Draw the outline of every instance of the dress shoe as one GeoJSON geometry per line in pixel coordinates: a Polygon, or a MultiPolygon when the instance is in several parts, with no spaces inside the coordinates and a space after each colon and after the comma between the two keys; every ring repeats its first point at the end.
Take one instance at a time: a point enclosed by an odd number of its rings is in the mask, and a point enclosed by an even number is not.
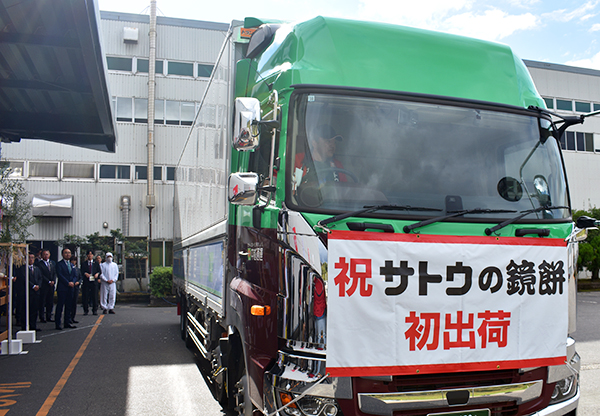
{"type": "Polygon", "coordinates": [[[72,325],[68,324],[70,325],[65,325],[65,328],[72,328],[70,329],[78,328],[76,326],[72,325]]]}
{"type": "Polygon", "coordinates": [[[43,330],[40,328],[36,328],[35,331],[38,332],[43,330]]]}
{"type": "Polygon", "coordinates": [[[88,312],[84,312],[83,315],[86,316],[88,315],[88,312]]]}
{"type": "Polygon", "coordinates": [[[115,314],[114,310],[111,309],[111,311],[110,309],[108,313],[111,314],[115,314]]]}
{"type": "Polygon", "coordinates": [[[42,323],[45,323],[48,322],[44,319],[40,319],[41,324],[42,323]]]}
{"type": "Polygon", "coordinates": [[[47,321],[50,322],[55,322],[55,320],[50,318],[48,318],[47,321]]]}
{"type": "Polygon", "coordinates": [[[59,326],[56,326],[55,329],[58,330],[62,330],[63,328],[59,326]]]}
{"type": "Polygon", "coordinates": [[[96,315],[97,315],[97,312],[95,311],[91,314],[96,315]]]}
{"type": "Polygon", "coordinates": [[[103,314],[107,314],[107,310],[105,308],[103,311],[103,314]]]}
{"type": "Polygon", "coordinates": [[[73,320],[72,319],[71,323],[75,323],[75,324],[79,323],[79,321],[73,320]]]}

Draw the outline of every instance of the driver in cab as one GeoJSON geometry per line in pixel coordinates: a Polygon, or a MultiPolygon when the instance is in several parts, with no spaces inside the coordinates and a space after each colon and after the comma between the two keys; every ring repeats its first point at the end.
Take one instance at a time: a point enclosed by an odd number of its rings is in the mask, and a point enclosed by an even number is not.
{"type": "Polygon", "coordinates": [[[320,124],[309,134],[308,139],[310,149],[305,153],[297,153],[295,160],[295,180],[298,185],[302,183],[311,182],[317,182],[321,184],[328,182],[347,182],[346,175],[341,172],[344,168],[342,163],[335,156],[337,143],[343,140],[342,136],[337,133],[329,124],[320,124]]]}

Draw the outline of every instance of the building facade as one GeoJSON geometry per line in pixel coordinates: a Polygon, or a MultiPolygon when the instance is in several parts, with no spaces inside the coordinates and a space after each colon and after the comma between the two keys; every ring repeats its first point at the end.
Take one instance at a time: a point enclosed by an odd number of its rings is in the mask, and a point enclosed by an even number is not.
{"type": "MultiPolygon", "coordinates": [[[[43,141],[23,140],[18,143],[3,143],[1,156],[12,165],[14,177],[22,179],[34,205],[34,215],[38,215],[38,223],[31,227],[32,241],[37,247],[49,248],[55,261],[60,259],[60,249],[55,242],[67,235],[85,236],[98,232],[103,236],[110,236],[111,229],[120,229],[125,236],[147,238],[149,234],[149,212],[146,206],[147,182],[148,95],[149,15],[101,12],[101,33],[114,115],[117,122],[117,148],[113,154],[43,141]],[[51,213],[47,208],[50,203],[53,207],[51,213]]],[[[157,17],[154,178],[155,207],[152,212],[151,266],[172,265],[173,213],[173,187],[176,164],[189,133],[199,102],[203,95],[229,25],[217,23],[157,17]]],[[[121,259],[125,279],[121,282],[123,291],[140,289],[127,260],[121,259]]],[[[143,279],[144,289],[148,282],[143,279]]]]}
{"type": "MultiPolygon", "coordinates": [[[[31,227],[32,241],[39,247],[50,248],[54,259],[61,259],[56,241],[67,235],[87,236],[96,232],[108,237],[111,229],[119,229],[128,237],[148,238],[149,233],[149,212],[146,206],[147,178],[149,16],[101,11],[101,32],[118,139],[115,154],[106,153],[43,141],[26,140],[2,145],[2,155],[13,167],[13,177],[21,179],[32,199],[39,222],[31,227]],[[50,203],[53,207],[51,213],[47,208],[50,203]]],[[[229,24],[158,17],[157,24],[154,178],[156,207],[152,210],[152,240],[150,244],[152,266],[172,265],[173,207],[175,168],[211,75],[229,24]]],[[[525,61],[549,109],[563,115],[577,115],[600,109],[600,71],[532,61],[525,61]]],[[[600,117],[591,117],[582,125],[572,127],[562,141],[573,209],[588,209],[600,205],[600,124],[600,117]]],[[[127,259],[119,259],[125,264],[121,290],[138,290],[138,283],[128,271],[127,259]]],[[[204,149],[210,153],[218,149],[204,149]]],[[[145,277],[142,286],[148,286],[145,277]]]]}
{"type": "MultiPolygon", "coordinates": [[[[547,108],[558,114],[566,116],[577,116],[594,111],[600,110],[600,71],[542,62],[525,61],[539,92],[546,102],[547,108]]],[[[572,207],[576,210],[600,207],[600,115],[586,118],[584,123],[570,127],[561,142],[569,183],[572,207]]]]}

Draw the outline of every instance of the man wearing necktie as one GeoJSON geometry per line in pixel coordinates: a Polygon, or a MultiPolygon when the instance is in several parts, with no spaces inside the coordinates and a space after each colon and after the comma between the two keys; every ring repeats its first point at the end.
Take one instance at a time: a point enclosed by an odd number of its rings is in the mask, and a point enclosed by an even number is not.
{"type": "Polygon", "coordinates": [[[65,311],[64,316],[64,328],[77,328],[70,324],[72,313],[71,309],[75,283],[77,278],[72,267],[70,262],[71,252],[68,248],[64,248],[62,253],[63,260],[59,261],[56,266],[57,284],[57,302],[55,314],[55,326],[57,330],[63,329],[60,325],[64,307],[65,311]]]}
{"type": "Polygon", "coordinates": [[[100,264],[94,261],[94,256],[92,251],[88,249],[86,261],[81,266],[81,270],[84,276],[82,286],[82,304],[84,311],[84,315],[88,315],[90,306],[92,310],[93,315],[97,315],[98,303],[98,280],[101,273],[100,264]]]}
{"type": "Polygon", "coordinates": [[[47,248],[42,251],[42,259],[37,261],[36,266],[42,271],[42,282],[40,290],[39,303],[39,314],[40,322],[44,323],[48,321],[52,321],[52,310],[54,306],[54,294],[56,278],[56,263],[50,259],[50,252],[47,248]]]}

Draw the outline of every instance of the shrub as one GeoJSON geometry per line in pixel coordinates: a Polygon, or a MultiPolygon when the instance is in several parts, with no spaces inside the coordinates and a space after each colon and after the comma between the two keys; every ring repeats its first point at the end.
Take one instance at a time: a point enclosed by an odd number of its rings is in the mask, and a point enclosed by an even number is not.
{"type": "Polygon", "coordinates": [[[156,297],[163,297],[171,295],[172,291],[172,279],[173,271],[172,267],[155,267],[151,275],[149,284],[152,295],[156,297]]]}

